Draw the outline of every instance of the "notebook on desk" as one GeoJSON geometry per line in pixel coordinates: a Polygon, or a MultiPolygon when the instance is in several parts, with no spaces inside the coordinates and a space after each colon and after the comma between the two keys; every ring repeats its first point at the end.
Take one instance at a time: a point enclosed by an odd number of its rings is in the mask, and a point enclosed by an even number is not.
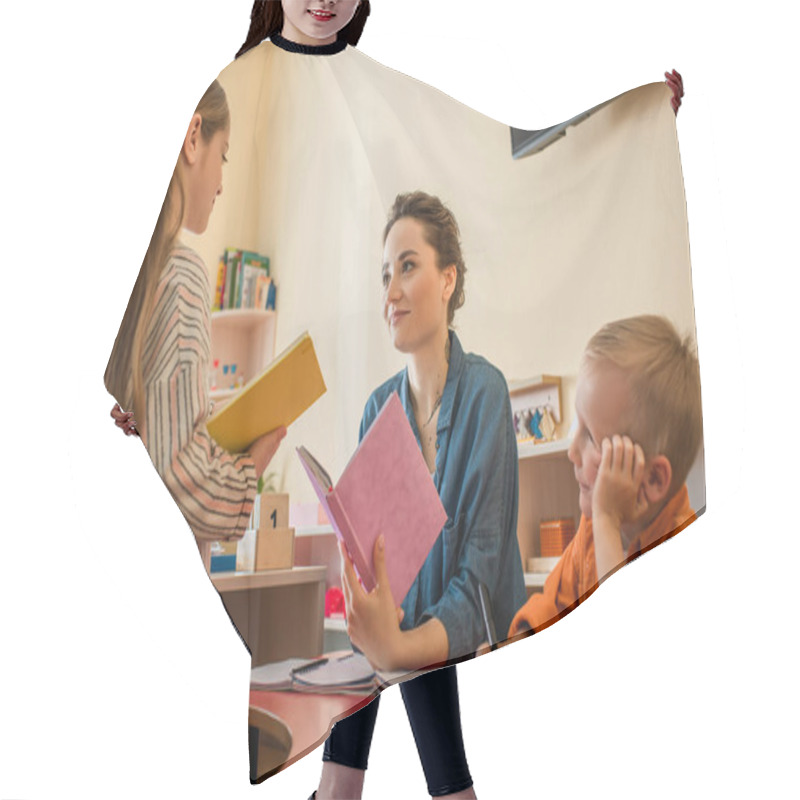
{"type": "Polygon", "coordinates": [[[333,654],[315,659],[292,658],[251,669],[251,689],[265,691],[294,691],[310,693],[364,694],[411,675],[405,671],[389,672],[375,671],[365,656],[359,652],[333,654]]]}

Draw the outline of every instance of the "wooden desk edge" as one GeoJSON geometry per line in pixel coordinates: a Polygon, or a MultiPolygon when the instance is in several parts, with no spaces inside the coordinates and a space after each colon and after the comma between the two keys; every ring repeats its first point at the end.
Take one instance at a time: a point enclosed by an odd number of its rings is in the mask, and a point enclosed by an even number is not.
{"type": "Polygon", "coordinates": [[[288,757],[282,764],[251,781],[251,783],[260,783],[290,766],[320,746],[327,738],[334,724],[338,721],[358,711],[378,696],[380,690],[376,688],[371,693],[316,693],[251,690],[249,710],[251,715],[250,719],[256,721],[253,712],[265,712],[270,717],[278,720],[284,724],[290,732],[292,740],[291,750],[288,757]],[[275,699],[273,696],[302,697],[304,704],[314,699],[326,706],[332,704],[338,708],[338,713],[328,714],[327,726],[317,738],[308,743],[299,742],[292,728],[292,722],[269,708],[269,699],[275,699]]]}
{"type": "Polygon", "coordinates": [[[257,589],[324,582],[326,577],[326,568],[321,566],[303,566],[290,569],[255,572],[235,572],[215,573],[210,576],[213,584],[219,592],[240,591],[251,589],[257,589]]]}

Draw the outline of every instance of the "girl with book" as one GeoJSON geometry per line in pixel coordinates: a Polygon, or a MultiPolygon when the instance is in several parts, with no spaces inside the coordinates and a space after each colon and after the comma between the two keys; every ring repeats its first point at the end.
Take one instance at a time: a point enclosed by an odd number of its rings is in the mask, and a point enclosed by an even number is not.
{"type": "MultiPolygon", "coordinates": [[[[486,636],[479,595],[482,583],[491,597],[496,629],[505,631],[518,602],[526,597],[517,536],[518,476],[517,449],[508,389],[500,371],[480,356],[464,352],[452,327],[455,311],[463,304],[465,271],[456,219],[438,198],[419,192],[397,196],[385,228],[382,273],[384,318],[394,347],[407,356],[407,367],[373,392],[366,405],[360,431],[362,438],[387,398],[397,391],[449,518],[400,608],[395,610],[386,575],[380,538],[374,554],[379,586],[366,595],[344,550],[343,584],[350,638],[378,669],[414,671],[473,653],[486,636]]],[[[463,747],[455,666],[424,674],[400,685],[431,796],[475,797],[463,747]]],[[[324,748],[324,764],[317,799],[360,796],[379,702],[377,697],[370,705],[335,725],[324,748]]]]}
{"type": "Polygon", "coordinates": [[[210,306],[208,272],[199,255],[179,241],[182,228],[200,234],[206,229],[216,198],[222,192],[222,175],[230,134],[230,117],[225,92],[216,80],[203,95],[189,124],[143,264],[136,282],[105,372],[105,386],[118,401],[111,414],[126,433],[139,433],[156,468],[191,527],[207,566],[211,542],[243,535],[251,513],[258,481],[286,432],[283,427],[260,438],[245,453],[230,455],[209,437],[205,424],[209,414],[210,306]]]}

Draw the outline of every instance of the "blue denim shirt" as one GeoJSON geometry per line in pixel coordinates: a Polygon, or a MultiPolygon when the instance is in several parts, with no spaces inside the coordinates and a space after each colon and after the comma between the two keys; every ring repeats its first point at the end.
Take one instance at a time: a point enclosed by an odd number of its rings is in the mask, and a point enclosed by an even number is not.
{"type": "MultiPolygon", "coordinates": [[[[488,638],[481,613],[478,584],[485,583],[490,593],[497,636],[504,640],[514,614],[527,601],[516,529],[518,508],[518,456],[508,389],[502,373],[482,357],[464,353],[456,334],[450,331],[450,362],[438,418],[435,484],[449,518],[403,602],[403,629],[414,628],[435,616],[447,630],[450,660],[467,655],[488,638]]],[[[419,444],[419,436],[412,408],[407,370],[403,370],[374,391],[366,405],[360,428],[361,439],[390,394],[397,391],[419,444]]]]}

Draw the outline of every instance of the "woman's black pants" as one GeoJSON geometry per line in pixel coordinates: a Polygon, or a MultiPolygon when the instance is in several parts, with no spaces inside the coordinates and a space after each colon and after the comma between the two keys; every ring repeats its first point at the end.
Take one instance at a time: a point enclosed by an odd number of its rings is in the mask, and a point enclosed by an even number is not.
{"type": "MultiPolygon", "coordinates": [[[[434,797],[464,790],[473,785],[466,759],[461,728],[456,668],[452,666],[430,672],[400,684],[400,688],[426,779],[430,795],[434,797]]],[[[366,771],[379,703],[379,697],[359,711],[335,724],[324,746],[323,760],[366,771]]]]}

